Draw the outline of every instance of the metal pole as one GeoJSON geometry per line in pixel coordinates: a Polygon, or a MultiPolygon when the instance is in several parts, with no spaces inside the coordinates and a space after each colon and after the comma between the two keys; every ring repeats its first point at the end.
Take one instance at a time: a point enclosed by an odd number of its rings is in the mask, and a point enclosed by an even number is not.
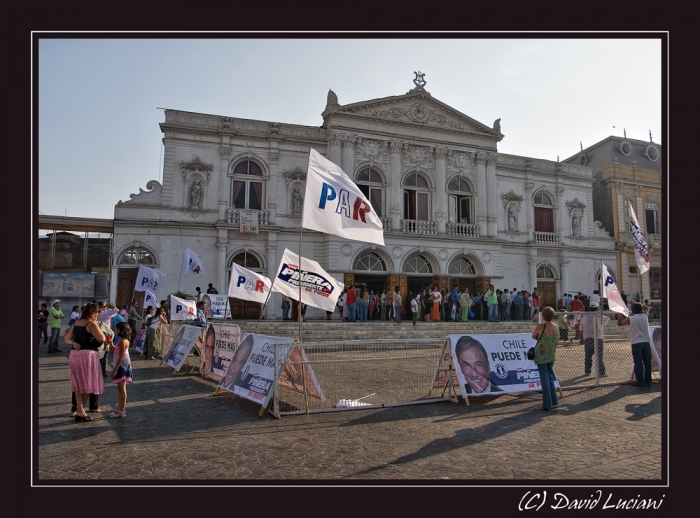
{"type": "Polygon", "coordinates": [[[298,316],[298,324],[299,342],[303,344],[302,333],[302,325],[301,327],[302,319],[302,310],[301,289],[302,291],[301,282],[301,259],[302,241],[303,227],[300,226],[299,241],[299,252],[298,256],[299,258],[298,273],[299,293],[298,316]]]}

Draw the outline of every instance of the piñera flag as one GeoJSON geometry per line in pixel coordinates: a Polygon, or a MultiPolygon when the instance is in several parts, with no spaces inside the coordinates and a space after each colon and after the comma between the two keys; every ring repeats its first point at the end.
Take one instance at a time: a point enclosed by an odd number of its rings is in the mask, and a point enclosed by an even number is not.
{"type": "Polygon", "coordinates": [[[610,275],[609,276],[608,270],[604,263],[602,263],[601,277],[602,283],[602,289],[601,296],[607,299],[609,309],[618,313],[621,313],[628,317],[629,313],[629,310],[624,301],[615,283],[610,275]]]}
{"type": "Polygon", "coordinates": [[[195,275],[200,273],[204,271],[202,261],[198,255],[193,251],[187,248],[184,249],[182,264],[182,274],[187,276],[191,275],[195,275]]]}
{"type": "Polygon", "coordinates": [[[333,311],[344,285],[329,274],[315,261],[301,257],[299,265],[299,255],[293,253],[289,250],[285,249],[272,287],[272,291],[281,293],[295,300],[299,300],[299,288],[301,284],[301,302],[308,305],[328,311],[333,311]]]}
{"type": "Polygon", "coordinates": [[[340,167],[322,156],[312,148],[310,154],[301,227],[349,239],[384,245],[383,223],[362,192],[340,167]]]}
{"type": "Polygon", "coordinates": [[[271,285],[270,279],[266,277],[251,271],[232,262],[230,281],[228,289],[228,296],[251,301],[262,303],[266,302],[271,285]]]}
{"type": "Polygon", "coordinates": [[[149,290],[155,293],[159,292],[164,282],[166,275],[161,272],[151,268],[141,265],[139,268],[135,285],[134,291],[145,291],[149,290]]]}
{"type": "Polygon", "coordinates": [[[639,273],[642,274],[650,269],[650,263],[646,239],[640,227],[633,209],[631,203],[629,204],[630,222],[630,231],[633,237],[636,263],[639,269],[639,273]]]}

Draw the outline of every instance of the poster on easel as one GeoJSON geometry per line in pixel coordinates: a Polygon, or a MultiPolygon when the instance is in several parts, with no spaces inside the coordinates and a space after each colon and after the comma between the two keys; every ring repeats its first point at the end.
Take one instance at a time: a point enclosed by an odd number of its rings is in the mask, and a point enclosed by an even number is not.
{"type": "Polygon", "coordinates": [[[139,352],[137,353],[143,354],[144,349],[145,345],[145,337],[146,331],[143,327],[137,334],[134,340],[133,348],[132,348],[134,352],[139,352]]]}
{"type": "Polygon", "coordinates": [[[240,342],[241,335],[239,326],[235,324],[229,324],[211,323],[207,326],[202,345],[203,353],[201,357],[201,367],[200,372],[203,377],[219,381],[224,375],[234,355],[236,349],[240,342]]]}
{"type": "MultiPolygon", "coordinates": [[[[476,396],[537,391],[541,390],[539,371],[534,361],[527,359],[527,351],[537,343],[528,333],[513,334],[449,335],[453,362],[463,396],[476,396]]],[[[559,381],[555,379],[555,388],[560,389],[559,381]]]]}
{"type": "Polygon", "coordinates": [[[446,340],[439,359],[428,396],[431,396],[436,389],[443,389],[447,386],[448,380],[451,380],[452,386],[455,387],[460,387],[456,372],[453,366],[451,348],[449,340],[446,340]]]}
{"type": "Polygon", "coordinates": [[[298,345],[292,349],[278,380],[278,386],[284,388],[301,393],[320,400],[324,403],[325,397],[321,389],[314,372],[302,347],[298,345]]]}
{"type": "Polygon", "coordinates": [[[182,366],[198,340],[201,341],[202,328],[188,325],[183,325],[168,346],[163,343],[162,348],[167,349],[163,356],[163,362],[177,372],[179,372],[182,366]]]}
{"type": "Polygon", "coordinates": [[[652,372],[658,372],[659,377],[662,377],[662,326],[649,326],[649,333],[651,340],[652,366],[652,372]]]}

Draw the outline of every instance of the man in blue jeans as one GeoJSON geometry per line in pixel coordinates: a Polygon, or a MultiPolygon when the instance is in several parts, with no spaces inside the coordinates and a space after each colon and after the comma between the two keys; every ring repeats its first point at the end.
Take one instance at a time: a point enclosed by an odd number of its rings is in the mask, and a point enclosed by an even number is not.
{"type": "Polygon", "coordinates": [[[61,319],[65,318],[60,308],[61,301],[58,299],[54,299],[52,306],[53,306],[49,313],[49,322],[51,330],[51,334],[48,345],[48,353],[62,352],[58,347],[58,338],[60,333],[61,319]]]}
{"type": "Polygon", "coordinates": [[[402,299],[400,294],[400,290],[399,286],[395,286],[395,293],[393,299],[393,307],[396,324],[401,324],[401,309],[402,299]]]}
{"type": "Polygon", "coordinates": [[[351,286],[347,292],[346,303],[348,306],[348,322],[356,322],[356,317],[357,293],[354,286],[351,286]]]}
{"type": "Polygon", "coordinates": [[[636,380],[631,383],[633,386],[646,387],[651,387],[651,381],[652,377],[651,370],[651,340],[649,335],[648,320],[648,315],[649,307],[635,302],[632,306],[632,314],[627,317],[623,317],[623,315],[618,315],[617,326],[630,325],[630,338],[634,367],[634,372],[636,380]]]}

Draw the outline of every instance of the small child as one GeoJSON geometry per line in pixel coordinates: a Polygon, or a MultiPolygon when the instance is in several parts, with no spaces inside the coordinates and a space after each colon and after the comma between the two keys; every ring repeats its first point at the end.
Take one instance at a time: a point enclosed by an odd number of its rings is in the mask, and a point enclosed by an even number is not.
{"type": "Polygon", "coordinates": [[[74,306],[72,311],[70,315],[70,319],[68,323],[69,327],[73,325],[76,320],[80,319],[80,307],[78,306],[74,306]]]}
{"type": "Polygon", "coordinates": [[[113,383],[118,385],[118,397],[117,408],[109,414],[109,418],[122,418],[126,417],[125,407],[127,396],[126,387],[126,383],[132,381],[132,368],[128,350],[130,343],[128,339],[133,332],[127,322],[119,322],[116,327],[116,338],[114,342],[113,363],[114,367],[112,373],[113,383]]]}

